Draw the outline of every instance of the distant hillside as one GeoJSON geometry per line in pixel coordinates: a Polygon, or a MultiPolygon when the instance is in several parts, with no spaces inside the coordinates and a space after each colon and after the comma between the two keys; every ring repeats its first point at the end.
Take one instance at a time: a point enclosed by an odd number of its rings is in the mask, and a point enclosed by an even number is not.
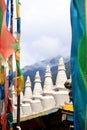
{"type": "MultiPolygon", "coordinates": [[[[51,68],[52,78],[53,78],[53,82],[55,85],[56,75],[57,77],[58,64],[60,56],[50,59],[45,60],[38,63],[33,64],[35,65],[29,66],[25,66],[22,70],[25,80],[25,82],[28,75],[30,76],[30,79],[32,83],[32,88],[33,90],[35,75],[37,70],[38,71],[39,71],[41,77],[42,87],[43,85],[45,72],[46,66],[49,64],[51,68]]],[[[64,59],[64,60],[66,71],[67,76],[69,79],[70,73],[70,62],[69,58],[68,58],[64,59]]]]}

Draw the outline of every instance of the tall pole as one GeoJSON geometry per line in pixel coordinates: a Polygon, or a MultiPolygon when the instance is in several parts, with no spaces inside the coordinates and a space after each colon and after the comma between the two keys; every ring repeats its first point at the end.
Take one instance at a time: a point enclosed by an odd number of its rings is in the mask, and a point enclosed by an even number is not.
{"type": "Polygon", "coordinates": [[[16,0],[16,9],[17,23],[17,47],[18,45],[16,52],[16,57],[15,55],[16,59],[17,74],[17,78],[18,76],[17,83],[17,128],[20,128],[21,130],[20,125],[20,93],[23,89],[24,83],[23,77],[20,67],[20,36],[21,32],[20,25],[21,21],[20,14],[20,4],[19,0],[16,0]]]}
{"type": "MultiPolygon", "coordinates": [[[[12,94],[11,89],[12,91],[13,77],[13,55],[11,55],[8,60],[9,71],[9,75],[8,88],[11,94],[12,94]]],[[[8,97],[8,103],[9,101],[8,108],[8,116],[9,124],[8,124],[10,129],[13,129],[13,112],[12,114],[13,111],[12,102],[11,98],[13,97],[9,98],[9,95],[8,97]]],[[[10,31],[13,36],[13,0],[10,0],[10,15],[11,13],[10,20],[10,31]]]]}
{"type": "Polygon", "coordinates": [[[17,98],[17,127],[20,126],[20,95],[18,95],[17,98]]]}
{"type": "MultiPolygon", "coordinates": [[[[11,0],[11,8],[10,6],[11,11],[10,24],[10,31],[12,35],[13,33],[13,0],[11,0]]],[[[11,55],[8,60],[9,68],[9,74],[10,76],[10,71],[14,70],[13,69],[12,59],[12,55],[11,55]]]]}
{"type": "Polygon", "coordinates": [[[10,26],[10,31],[13,35],[13,0],[11,0],[11,13],[10,26]]]}

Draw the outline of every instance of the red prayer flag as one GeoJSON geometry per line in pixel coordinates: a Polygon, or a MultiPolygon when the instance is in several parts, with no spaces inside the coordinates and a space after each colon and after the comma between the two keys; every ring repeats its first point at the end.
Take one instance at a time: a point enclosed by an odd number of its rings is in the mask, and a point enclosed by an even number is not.
{"type": "Polygon", "coordinates": [[[12,35],[8,30],[6,26],[6,8],[5,1],[4,0],[0,0],[0,52],[5,59],[9,57],[15,50],[13,49],[11,45],[16,43],[16,40],[15,39],[12,35]]]}

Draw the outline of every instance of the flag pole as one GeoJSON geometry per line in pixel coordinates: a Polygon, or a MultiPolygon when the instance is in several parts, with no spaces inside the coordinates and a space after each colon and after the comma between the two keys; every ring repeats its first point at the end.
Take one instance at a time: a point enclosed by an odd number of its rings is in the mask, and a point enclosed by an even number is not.
{"type": "Polygon", "coordinates": [[[13,0],[11,0],[11,13],[10,26],[10,31],[13,35],[13,0]]]}
{"type": "Polygon", "coordinates": [[[17,98],[17,127],[20,127],[20,95],[18,95],[17,98]]]}
{"type": "MultiPolygon", "coordinates": [[[[11,55],[8,59],[9,75],[8,84],[8,91],[10,95],[10,92],[12,96],[12,91],[13,77],[13,54],[11,54],[11,55]]],[[[9,129],[13,129],[13,115],[12,111],[13,113],[12,101],[12,97],[9,97],[8,95],[8,107],[7,105],[8,111],[8,118],[9,122],[8,126],[9,124],[9,129]]],[[[10,0],[10,13],[11,11],[10,15],[11,13],[10,20],[10,32],[13,36],[13,0],[10,0]]]]}
{"type": "MultiPolygon", "coordinates": [[[[20,18],[19,12],[20,10],[19,0],[17,0],[16,3],[16,9],[17,23],[17,38],[18,46],[20,46],[20,36],[18,32],[18,27],[19,29],[18,24],[18,18],[20,18]]],[[[17,90],[17,128],[20,128],[20,93],[19,95],[17,90]]],[[[16,61],[19,61],[19,65],[20,63],[20,52],[18,52],[19,54],[19,59],[17,60],[16,58],[16,61]]],[[[18,68],[16,68],[17,70],[17,77],[18,75],[18,68]]],[[[18,84],[17,82],[17,86],[18,88],[18,84]]],[[[18,51],[19,51],[19,50],[18,49],[18,51]]],[[[17,53],[16,52],[16,54],[17,54],[17,53]]]]}
{"type": "Polygon", "coordinates": [[[24,84],[24,80],[20,67],[20,36],[21,32],[20,25],[21,21],[20,12],[20,4],[19,0],[16,0],[16,10],[17,24],[17,42],[16,40],[17,44],[16,52],[15,56],[16,58],[16,62],[17,76],[17,127],[15,128],[20,129],[21,129],[20,124],[20,93],[23,89],[24,84]]]}

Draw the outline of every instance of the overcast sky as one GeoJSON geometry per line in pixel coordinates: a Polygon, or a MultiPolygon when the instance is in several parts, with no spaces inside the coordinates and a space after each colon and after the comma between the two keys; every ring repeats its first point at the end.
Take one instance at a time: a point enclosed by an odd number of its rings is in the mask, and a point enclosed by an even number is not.
{"type": "Polygon", "coordinates": [[[70,55],[71,39],[70,19],[70,0],[20,0],[21,4],[21,67],[23,67],[26,65],[30,65],[41,60],[50,58],[54,57],[58,55],[68,56],[70,55]]]}

